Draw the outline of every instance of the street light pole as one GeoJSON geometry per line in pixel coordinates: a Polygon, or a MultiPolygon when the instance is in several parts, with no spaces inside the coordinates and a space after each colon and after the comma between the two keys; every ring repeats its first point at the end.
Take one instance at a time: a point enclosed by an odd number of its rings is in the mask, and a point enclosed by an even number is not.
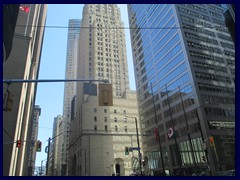
{"type": "Polygon", "coordinates": [[[51,138],[49,136],[48,142],[48,146],[47,157],[46,170],[46,175],[48,175],[48,171],[49,159],[49,154],[50,144],[51,138]]]}
{"type": "Polygon", "coordinates": [[[138,132],[137,119],[135,116],[136,131],[137,135],[137,139],[138,151],[139,162],[140,168],[140,172],[142,176],[142,167],[141,158],[142,158],[140,150],[139,136],[138,132]]]}
{"type": "MultiPolygon", "coordinates": [[[[198,107],[196,110],[195,108],[196,112],[196,114],[198,123],[201,136],[202,140],[203,145],[205,142],[203,134],[202,129],[200,122],[200,119],[198,113],[198,109],[197,111],[198,107]]],[[[206,147],[204,150],[204,151],[206,155],[206,158],[209,171],[211,171],[209,160],[208,155],[208,151],[206,147]]],[[[200,106],[199,109],[201,107],[203,106],[200,106]]]]}

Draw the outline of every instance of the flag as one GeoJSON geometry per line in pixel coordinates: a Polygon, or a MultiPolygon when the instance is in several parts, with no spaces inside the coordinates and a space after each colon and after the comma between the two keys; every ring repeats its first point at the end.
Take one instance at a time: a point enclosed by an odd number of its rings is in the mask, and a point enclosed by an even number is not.
{"type": "Polygon", "coordinates": [[[20,6],[19,9],[27,13],[29,12],[30,8],[31,7],[24,6],[20,6]]]}
{"type": "Polygon", "coordinates": [[[172,127],[170,127],[168,131],[168,137],[171,138],[173,136],[174,132],[172,127]]]}

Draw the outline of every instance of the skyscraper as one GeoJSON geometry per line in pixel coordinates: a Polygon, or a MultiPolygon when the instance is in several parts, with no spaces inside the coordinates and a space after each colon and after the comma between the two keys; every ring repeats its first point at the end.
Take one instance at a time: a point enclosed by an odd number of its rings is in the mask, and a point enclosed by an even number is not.
{"type": "MultiPolygon", "coordinates": [[[[3,85],[3,92],[9,92],[14,95],[12,108],[4,108],[3,117],[3,131],[4,129],[3,138],[3,175],[18,176],[27,175],[29,145],[31,137],[31,123],[34,111],[34,107],[36,90],[36,83],[12,83],[3,85]],[[21,145],[18,149],[16,145],[17,140],[21,140],[21,145]]],[[[9,55],[8,60],[4,62],[3,73],[3,79],[22,79],[26,80],[31,79],[37,79],[39,70],[40,59],[44,32],[44,27],[46,19],[47,5],[37,4],[21,4],[20,7],[17,21],[14,33],[11,53],[9,55]]]]}
{"type": "Polygon", "coordinates": [[[235,167],[235,131],[235,49],[229,33],[224,23],[223,8],[218,4],[175,4],[129,4],[128,8],[133,55],[134,68],[135,72],[138,103],[139,103],[139,112],[141,119],[142,133],[153,132],[156,123],[154,114],[157,114],[158,127],[160,135],[160,140],[163,150],[161,154],[153,138],[143,139],[143,145],[145,156],[148,161],[147,165],[149,173],[157,174],[164,169],[172,174],[182,172],[189,174],[194,173],[199,170],[207,170],[207,162],[213,174],[224,169],[235,167]],[[154,96],[156,111],[153,107],[152,94],[154,96]],[[160,163],[162,155],[164,162],[164,166],[160,163]],[[210,144],[209,139],[215,142],[210,144]]]}
{"type": "MultiPolygon", "coordinates": [[[[68,152],[66,149],[69,145],[69,133],[70,127],[69,125],[72,117],[71,113],[73,110],[71,104],[72,106],[72,101],[74,101],[74,97],[76,93],[76,83],[74,82],[66,82],[64,88],[64,92],[63,113],[63,121],[59,133],[63,134],[58,138],[61,139],[62,146],[61,144],[62,148],[56,149],[61,156],[61,161],[59,161],[61,168],[60,173],[61,171],[61,175],[67,175],[67,166],[68,152]]],[[[68,38],[67,43],[67,51],[66,62],[65,79],[76,79],[77,68],[78,40],[80,30],[80,26],[81,20],[77,19],[70,19],[69,22],[68,38]]]]}
{"type": "Polygon", "coordinates": [[[56,176],[60,176],[61,174],[61,163],[60,158],[62,146],[62,139],[58,137],[57,137],[61,132],[63,124],[63,117],[60,115],[58,115],[58,116],[54,118],[53,129],[53,133],[52,137],[56,137],[58,138],[53,139],[52,144],[52,163],[51,161],[52,167],[49,166],[48,172],[50,172],[49,174],[56,176]]]}
{"type": "Polygon", "coordinates": [[[35,106],[34,108],[33,119],[31,123],[32,125],[31,133],[31,137],[29,145],[29,154],[28,171],[28,176],[32,176],[34,174],[34,170],[36,158],[36,146],[38,135],[39,121],[39,117],[41,114],[41,110],[40,106],[36,105],[35,106]]]}
{"type": "Polygon", "coordinates": [[[135,92],[129,89],[128,70],[127,66],[126,51],[125,36],[123,28],[124,26],[120,17],[120,11],[117,5],[109,4],[85,4],[84,6],[79,39],[78,50],[77,79],[88,79],[101,81],[107,79],[112,86],[113,102],[113,106],[99,106],[99,97],[98,90],[100,82],[87,82],[78,83],[75,101],[74,117],[71,123],[70,143],[68,148],[70,164],[69,169],[70,175],[86,175],[90,176],[97,175],[107,176],[116,175],[129,175],[132,171],[132,167],[131,163],[133,159],[138,158],[139,154],[135,150],[128,155],[125,155],[125,147],[137,147],[137,140],[135,118],[139,119],[137,109],[136,96],[135,92]]]}

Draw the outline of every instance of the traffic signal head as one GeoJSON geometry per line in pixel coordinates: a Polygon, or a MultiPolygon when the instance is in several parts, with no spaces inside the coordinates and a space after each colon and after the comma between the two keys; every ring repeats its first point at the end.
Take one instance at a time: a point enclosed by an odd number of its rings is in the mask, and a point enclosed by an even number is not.
{"type": "Polygon", "coordinates": [[[8,92],[4,94],[4,105],[3,110],[6,111],[12,111],[13,105],[13,100],[14,96],[11,92],[10,94],[10,91],[6,91],[8,92]]]}
{"type": "Polygon", "coordinates": [[[41,141],[37,141],[36,150],[37,152],[41,152],[42,141],[41,143],[41,141]]]}
{"type": "Polygon", "coordinates": [[[16,147],[19,148],[21,147],[21,140],[17,140],[16,147]]]}
{"type": "Polygon", "coordinates": [[[127,147],[125,147],[125,155],[129,155],[129,148],[127,147]]]}
{"type": "Polygon", "coordinates": [[[211,135],[209,138],[210,147],[211,146],[215,146],[214,139],[211,135]]]}

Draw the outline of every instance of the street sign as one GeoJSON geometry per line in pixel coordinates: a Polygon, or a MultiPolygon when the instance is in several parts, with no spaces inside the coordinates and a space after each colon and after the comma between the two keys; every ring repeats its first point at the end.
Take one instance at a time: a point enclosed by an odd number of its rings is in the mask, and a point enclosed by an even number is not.
{"type": "Polygon", "coordinates": [[[138,150],[139,152],[140,148],[136,147],[132,147],[132,150],[138,150]]]}

